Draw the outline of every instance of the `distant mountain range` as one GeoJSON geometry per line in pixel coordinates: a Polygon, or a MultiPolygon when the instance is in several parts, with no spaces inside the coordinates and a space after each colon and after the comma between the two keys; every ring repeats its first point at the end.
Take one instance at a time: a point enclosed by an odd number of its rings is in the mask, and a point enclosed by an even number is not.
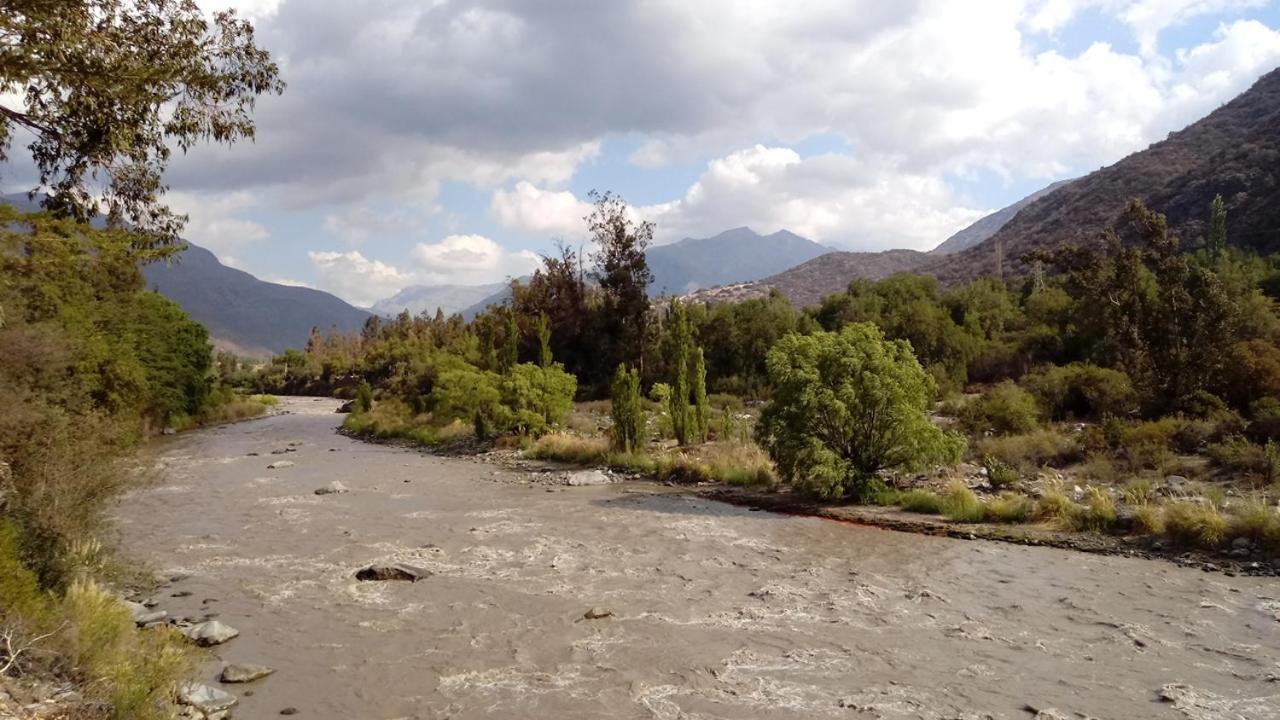
{"type": "Polygon", "coordinates": [[[1247,91],[1190,126],[1111,165],[1055,189],[1027,205],[987,240],[924,268],[948,285],[995,272],[998,245],[1002,249],[1007,275],[1025,271],[1020,259],[1032,250],[1065,244],[1097,241],[1105,228],[1116,223],[1130,200],[1137,197],[1167,216],[1171,228],[1192,248],[1200,244],[1205,236],[1210,204],[1215,194],[1222,194],[1227,210],[1228,239],[1231,243],[1269,252],[1280,250],[1280,68],[1263,76],[1247,91]]]}
{"type": "Polygon", "coordinates": [[[650,247],[646,258],[655,279],[649,290],[651,295],[682,295],[701,289],[721,285],[747,282],[764,278],[831,252],[829,248],[785,230],[762,236],[747,227],[739,227],[708,238],[687,238],[672,244],[650,247]]]}
{"type": "Polygon", "coordinates": [[[392,317],[407,309],[413,315],[418,315],[424,312],[432,314],[438,309],[442,310],[446,316],[463,311],[489,297],[504,291],[508,285],[504,282],[481,285],[440,285],[436,286],[418,285],[406,287],[393,296],[376,302],[370,309],[375,313],[388,317],[392,317]]]}
{"type": "Polygon", "coordinates": [[[208,250],[191,244],[174,262],[150,264],[142,268],[147,284],[179,304],[194,319],[206,326],[216,345],[242,355],[263,357],[290,348],[305,348],[311,328],[349,330],[359,330],[371,314],[323,291],[262,281],[247,272],[225,266],[208,250]]]}

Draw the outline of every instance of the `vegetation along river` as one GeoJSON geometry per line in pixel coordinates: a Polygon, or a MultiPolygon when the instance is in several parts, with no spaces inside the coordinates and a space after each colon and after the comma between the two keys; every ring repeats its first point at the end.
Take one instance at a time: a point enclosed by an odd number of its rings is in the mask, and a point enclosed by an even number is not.
{"type": "Polygon", "coordinates": [[[156,446],[157,483],[126,498],[117,512],[126,553],[176,580],[155,593],[163,610],[196,618],[212,612],[242,634],[214,650],[205,681],[212,683],[222,662],[261,663],[278,672],[251,685],[225,686],[240,697],[237,718],[267,718],[290,706],[306,719],[477,718],[1002,718],[1280,718],[1280,588],[1273,579],[1222,576],[1160,562],[909,534],[748,510],[646,483],[554,488],[510,469],[355,441],[338,435],[334,400],[289,399],[289,414],[167,438],[156,446]],[[382,560],[406,562],[434,573],[419,582],[359,582],[355,570],[382,560]],[[351,491],[323,496],[313,492],[337,479],[351,491]]]}

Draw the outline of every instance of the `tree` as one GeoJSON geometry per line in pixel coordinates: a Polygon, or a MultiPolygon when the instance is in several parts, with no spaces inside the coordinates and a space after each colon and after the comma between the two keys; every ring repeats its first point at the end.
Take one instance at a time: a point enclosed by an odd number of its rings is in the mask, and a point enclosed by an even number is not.
{"type": "Polygon", "coordinates": [[[585,219],[598,249],[593,257],[596,266],[594,276],[603,294],[602,318],[610,347],[607,357],[617,361],[638,363],[643,373],[643,344],[646,338],[647,322],[650,307],[647,290],[652,278],[645,253],[653,238],[654,226],[650,221],[634,222],[626,202],[615,194],[592,191],[590,197],[594,203],[594,210],[585,219]]]}
{"type": "Polygon", "coordinates": [[[253,26],[230,11],[218,12],[210,22],[193,0],[9,0],[0,16],[0,91],[22,100],[0,100],[0,161],[10,160],[8,149],[19,128],[35,137],[28,147],[46,192],[45,207],[60,215],[87,222],[104,209],[111,226],[132,225],[139,247],[173,247],[185,220],[158,203],[166,188],[160,180],[174,146],[184,151],[201,141],[228,143],[254,136],[255,126],[250,115],[258,95],[283,92],[284,84],[268,53],[255,45],[253,26]]]}
{"type": "Polygon", "coordinates": [[[1215,260],[1220,259],[1226,248],[1227,235],[1225,206],[1221,194],[1216,194],[1211,204],[1211,212],[1208,237],[1206,243],[1206,248],[1211,258],[1215,260]]]}
{"type": "Polygon", "coordinates": [[[673,372],[669,402],[669,414],[674,434],[680,446],[687,445],[692,437],[696,435],[696,421],[691,412],[690,401],[691,385],[689,375],[689,369],[692,341],[692,335],[686,307],[677,300],[673,300],[670,313],[670,360],[673,372]]]}
{"type": "Polygon", "coordinates": [[[864,498],[875,486],[876,473],[888,469],[916,469],[931,463],[958,461],[964,440],[933,425],[928,416],[935,389],[934,381],[923,369],[906,341],[885,339],[880,330],[870,323],[854,323],[837,332],[820,332],[807,336],[794,334],[784,337],[768,354],[767,365],[774,396],[763,410],[756,430],[757,440],[771,456],[784,478],[824,498],[864,498]]]}
{"type": "Polygon", "coordinates": [[[355,410],[358,412],[367,413],[372,409],[373,401],[373,393],[371,387],[366,378],[361,380],[357,387],[355,402],[355,410]]]}
{"type": "Polygon", "coordinates": [[[706,369],[703,351],[701,347],[696,347],[693,352],[691,373],[693,401],[692,399],[693,434],[701,442],[706,442],[709,430],[709,404],[706,389],[706,369]]]}
{"type": "Polygon", "coordinates": [[[498,359],[499,371],[504,374],[508,373],[518,364],[518,356],[520,332],[516,314],[512,308],[508,307],[505,312],[505,330],[502,347],[498,359]]]}
{"type": "Polygon", "coordinates": [[[615,450],[626,453],[636,452],[644,441],[644,420],[641,401],[639,372],[634,369],[628,370],[625,364],[619,364],[615,373],[611,391],[612,443],[615,450]]]}
{"type": "Polygon", "coordinates": [[[544,312],[539,314],[536,327],[539,344],[539,365],[542,367],[549,367],[553,361],[553,354],[551,348],[551,328],[549,316],[544,312]]]}

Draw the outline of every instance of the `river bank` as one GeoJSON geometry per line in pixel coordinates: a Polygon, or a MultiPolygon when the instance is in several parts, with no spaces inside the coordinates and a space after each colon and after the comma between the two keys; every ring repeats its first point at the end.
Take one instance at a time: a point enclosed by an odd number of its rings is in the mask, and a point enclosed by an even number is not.
{"type": "Polygon", "coordinates": [[[338,435],[335,402],[285,399],[292,413],[160,440],[153,459],[163,481],[128,497],[117,514],[124,549],[172,581],[155,598],[172,617],[213,614],[241,635],[213,649],[201,680],[238,694],[237,717],[272,717],[289,707],[305,718],[507,717],[702,718],[924,717],[1028,718],[1053,708],[1064,717],[1264,717],[1280,713],[1280,597],[1271,580],[1214,574],[1150,560],[896,532],[734,505],[645,481],[573,487],[518,469],[358,442],[338,435]],[[415,583],[359,582],[355,570],[374,562],[405,562],[433,574],[415,583]],[[278,669],[269,677],[236,688],[215,682],[223,663],[263,664],[278,669]],[[336,480],[349,492],[315,495],[336,480]]]}

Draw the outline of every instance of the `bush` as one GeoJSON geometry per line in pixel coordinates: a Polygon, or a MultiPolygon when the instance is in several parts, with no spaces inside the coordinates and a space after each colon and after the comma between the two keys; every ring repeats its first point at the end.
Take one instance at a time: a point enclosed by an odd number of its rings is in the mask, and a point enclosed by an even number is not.
{"type": "Polygon", "coordinates": [[[1150,504],[1141,504],[1134,508],[1133,526],[1136,531],[1146,534],[1163,534],[1165,530],[1165,523],[1161,508],[1150,504]]]}
{"type": "Polygon", "coordinates": [[[1232,472],[1264,478],[1270,477],[1272,472],[1272,463],[1267,453],[1266,446],[1251,442],[1243,437],[1235,436],[1208,447],[1207,455],[1215,466],[1232,472]]]}
{"type": "Polygon", "coordinates": [[[926,490],[914,489],[901,494],[897,499],[897,503],[905,510],[912,513],[929,514],[942,514],[944,505],[942,498],[936,494],[926,490]]]}
{"type": "Polygon", "coordinates": [[[987,511],[986,507],[973,491],[960,481],[953,481],[948,487],[942,498],[942,513],[948,518],[955,521],[972,523],[981,522],[986,518],[987,511]]]}
{"type": "Polygon", "coordinates": [[[1268,547],[1274,550],[1280,550],[1280,513],[1262,498],[1253,498],[1246,501],[1233,512],[1230,533],[1232,537],[1246,537],[1260,547],[1268,547]]]}
{"type": "Polygon", "coordinates": [[[1137,411],[1139,399],[1130,379],[1122,372],[1089,364],[1078,363],[1066,366],[1052,366],[1028,376],[1024,382],[1053,420],[1082,419],[1099,419],[1105,416],[1125,417],[1137,411]]]}
{"type": "Polygon", "coordinates": [[[1006,523],[1023,523],[1034,515],[1036,508],[1035,503],[1029,498],[1018,493],[1002,493],[999,497],[987,501],[987,516],[991,521],[1006,523]]]}
{"type": "Polygon", "coordinates": [[[1040,519],[1066,521],[1076,512],[1078,507],[1063,491],[1060,486],[1049,486],[1037,501],[1036,506],[1035,516],[1040,519]]]}
{"type": "Polygon", "coordinates": [[[971,431],[978,432],[992,431],[998,434],[1005,435],[1026,433],[1038,427],[1040,412],[1035,397],[1011,381],[1006,380],[965,405],[960,409],[960,419],[971,431]]]}
{"type": "Polygon", "coordinates": [[[554,433],[539,437],[525,453],[529,458],[567,462],[582,465],[594,465],[604,463],[609,455],[609,445],[605,440],[597,438],[588,438],[560,433],[554,433]]]}
{"type": "Polygon", "coordinates": [[[989,455],[983,457],[983,466],[986,471],[989,484],[994,488],[1005,488],[1015,484],[1021,479],[1017,470],[993,456],[989,455]]]}
{"type": "Polygon", "coordinates": [[[1034,472],[1043,466],[1062,467],[1083,459],[1083,450],[1076,440],[1051,429],[1043,429],[1025,435],[985,438],[977,442],[977,450],[985,457],[989,456],[998,461],[1026,473],[1034,472]]]}
{"type": "Polygon", "coordinates": [[[355,412],[367,412],[372,409],[373,403],[373,394],[372,389],[367,380],[362,378],[357,387],[354,408],[355,412]]]}
{"type": "Polygon", "coordinates": [[[1208,503],[1200,504],[1184,500],[1166,504],[1163,518],[1166,534],[1172,539],[1180,544],[1212,549],[1222,545],[1230,528],[1227,520],[1214,505],[1208,503]]]}
{"type": "Polygon", "coordinates": [[[1076,507],[1070,518],[1072,526],[1077,530],[1096,531],[1108,531],[1114,526],[1117,520],[1117,512],[1114,499],[1109,493],[1095,486],[1088,486],[1088,496],[1085,505],[1076,507]]]}
{"type": "Polygon", "coordinates": [[[781,339],[768,354],[767,366],[774,393],[756,426],[757,441],[772,456],[782,477],[824,498],[865,498],[878,470],[897,468],[917,468],[933,463],[957,461],[963,449],[963,440],[936,427],[928,418],[935,387],[905,341],[887,341],[873,324],[856,322],[837,333],[818,332],[807,336],[792,334],[781,339]]]}
{"type": "Polygon", "coordinates": [[[1146,469],[1163,470],[1172,459],[1170,445],[1179,425],[1171,418],[1165,418],[1157,421],[1141,422],[1125,426],[1120,432],[1119,449],[1131,472],[1136,472],[1146,469]]]}

